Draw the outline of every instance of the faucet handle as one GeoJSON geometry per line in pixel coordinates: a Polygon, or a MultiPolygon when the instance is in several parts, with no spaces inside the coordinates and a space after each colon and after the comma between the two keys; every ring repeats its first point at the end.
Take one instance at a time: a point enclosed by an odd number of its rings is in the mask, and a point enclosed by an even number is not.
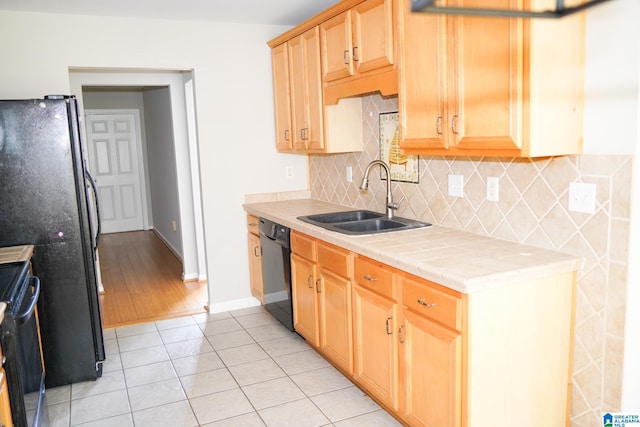
{"type": "Polygon", "coordinates": [[[404,201],[405,197],[403,194],[400,200],[401,201],[389,203],[388,206],[391,209],[397,210],[402,202],[404,201]]]}

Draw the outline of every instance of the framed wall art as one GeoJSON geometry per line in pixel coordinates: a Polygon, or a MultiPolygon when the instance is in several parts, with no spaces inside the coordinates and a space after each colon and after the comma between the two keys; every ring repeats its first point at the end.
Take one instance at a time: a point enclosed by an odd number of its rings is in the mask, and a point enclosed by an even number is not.
{"type": "Polygon", "coordinates": [[[379,114],[379,130],[380,152],[380,159],[386,163],[390,167],[392,181],[397,181],[415,183],[419,183],[419,155],[406,155],[401,153],[399,143],[398,112],[386,112],[379,114]]]}

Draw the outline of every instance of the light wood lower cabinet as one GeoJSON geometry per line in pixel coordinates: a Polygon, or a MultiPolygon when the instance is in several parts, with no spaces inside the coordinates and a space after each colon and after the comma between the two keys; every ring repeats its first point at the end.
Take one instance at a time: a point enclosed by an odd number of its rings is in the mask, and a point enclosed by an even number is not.
{"type": "Polygon", "coordinates": [[[291,232],[292,290],[293,296],[294,329],[314,347],[344,372],[350,375],[353,371],[353,359],[351,313],[351,286],[352,256],[348,251],[332,246],[296,232],[291,232]]]}
{"type": "MultiPolygon", "coordinates": [[[[401,412],[402,416],[411,426],[432,426],[455,427],[461,425],[462,402],[462,333],[431,319],[434,311],[443,309],[441,301],[454,298],[462,302],[461,298],[443,294],[429,286],[426,282],[419,282],[401,275],[400,280],[403,286],[402,299],[403,303],[402,318],[400,329],[400,374],[403,381],[402,405],[401,412]],[[408,307],[419,308],[417,312],[408,307]]],[[[448,313],[441,317],[435,316],[439,321],[447,324],[447,319],[455,318],[454,307],[449,307],[448,313]]]]}
{"type": "Polygon", "coordinates": [[[566,425],[570,406],[572,345],[575,305],[575,273],[566,273],[533,279],[520,278],[512,284],[464,294],[294,231],[291,238],[295,328],[319,352],[394,416],[409,426],[446,427],[521,426],[566,425]]]}
{"type": "Polygon", "coordinates": [[[248,250],[250,273],[250,279],[251,293],[263,303],[264,303],[262,269],[262,253],[259,235],[259,230],[258,225],[260,219],[252,215],[247,215],[248,239],[248,250]]]}

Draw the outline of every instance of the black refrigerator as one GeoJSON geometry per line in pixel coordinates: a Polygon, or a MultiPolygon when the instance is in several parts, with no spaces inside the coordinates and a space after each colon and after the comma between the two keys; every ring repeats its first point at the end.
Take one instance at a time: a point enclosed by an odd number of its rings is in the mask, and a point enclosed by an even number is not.
{"type": "Polygon", "coordinates": [[[88,172],[82,145],[76,97],[50,96],[43,99],[17,100],[0,100],[0,247],[34,244],[32,262],[33,274],[40,279],[41,289],[38,310],[45,370],[45,383],[47,388],[89,380],[94,380],[101,375],[105,356],[99,296],[97,287],[96,254],[100,228],[94,182],[88,172]]]}

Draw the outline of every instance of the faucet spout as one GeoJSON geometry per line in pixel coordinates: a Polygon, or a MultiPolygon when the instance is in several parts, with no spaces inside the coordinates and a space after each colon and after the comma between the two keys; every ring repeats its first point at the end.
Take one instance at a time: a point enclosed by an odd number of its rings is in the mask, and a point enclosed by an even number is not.
{"type": "Polygon", "coordinates": [[[367,167],[364,173],[364,176],[360,185],[360,189],[365,191],[368,190],[369,179],[368,178],[371,169],[376,165],[378,165],[385,170],[387,183],[386,206],[387,218],[392,219],[394,215],[394,210],[398,208],[398,204],[395,204],[393,201],[391,189],[390,168],[386,163],[380,160],[373,160],[367,167]]]}

